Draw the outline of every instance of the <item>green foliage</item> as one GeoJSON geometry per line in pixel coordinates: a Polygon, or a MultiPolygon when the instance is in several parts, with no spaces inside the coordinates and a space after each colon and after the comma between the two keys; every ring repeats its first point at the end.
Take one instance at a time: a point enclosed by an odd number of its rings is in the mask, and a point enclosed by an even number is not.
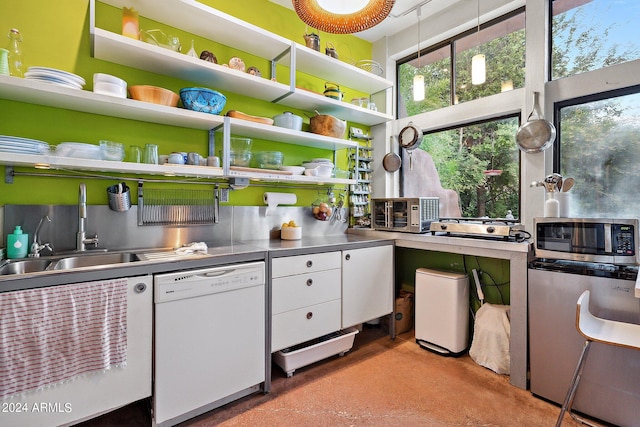
{"type": "Polygon", "coordinates": [[[468,217],[486,216],[493,217],[504,217],[509,209],[517,214],[519,203],[519,180],[518,151],[512,139],[518,125],[516,117],[425,135],[420,147],[431,155],[439,173],[442,186],[458,192],[461,204],[462,215],[468,217]],[[490,176],[484,173],[489,170],[501,170],[500,175],[490,176]]]}
{"type": "MultiPolygon", "coordinates": [[[[576,178],[577,185],[573,191],[577,214],[618,214],[629,205],[628,196],[630,190],[621,190],[624,184],[640,185],[640,172],[637,167],[640,155],[636,142],[640,139],[640,130],[631,120],[621,121],[625,114],[624,102],[613,98],[602,102],[563,108],[561,115],[562,144],[561,157],[562,173],[576,178]]],[[[515,118],[448,130],[426,135],[421,145],[434,159],[443,187],[458,191],[463,216],[478,216],[503,217],[509,208],[517,216],[519,201],[519,151],[514,143],[519,121],[515,118]],[[483,171],[492,169],[503,170],[499,176],[487,176],[483,171]]],[[[524,87],[525,35],[523,29],[490,41],[478,47],[458,52],[455,61],[455,92],[451,94],[452,62],[450,57],[416,68],[409,63],[399,66],[400,117],[410,116],[448,106],[456,102],[464,102],[500,93],[502,80],[512,79],[514,88],[524,87]],[[471,84],[471,57],[477,53],[485,53],[487,72],[486,83],[475,86],[471,84]],[[427,87],[425,101],[413,102],[411,94],[413,75],[424,74],[427,87]]],[[[551,56],[553,78],[561,78],[628,61],[640,57],[636,41],[624,42],[611,41],[613,26],[603,27],[597,20],[615,6],[606,2],[595,2],[554,15],[552,27],[552,45],[551,56]]],[[[638,216],[636,211],[626,215],[638,216]]]]}

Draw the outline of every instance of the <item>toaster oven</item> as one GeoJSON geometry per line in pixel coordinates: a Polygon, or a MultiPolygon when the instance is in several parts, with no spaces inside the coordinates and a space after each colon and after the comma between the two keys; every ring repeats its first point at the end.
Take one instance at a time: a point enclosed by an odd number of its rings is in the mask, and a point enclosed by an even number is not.
{"type": "Polygon", "coordinates": [[[376,198],[372,199],[372,228],[376,230],[382,230],[415,233],[425,233],[429,231],[431,222],[439,219],[439,197],[418,197],[416,198],[376,198]]]}

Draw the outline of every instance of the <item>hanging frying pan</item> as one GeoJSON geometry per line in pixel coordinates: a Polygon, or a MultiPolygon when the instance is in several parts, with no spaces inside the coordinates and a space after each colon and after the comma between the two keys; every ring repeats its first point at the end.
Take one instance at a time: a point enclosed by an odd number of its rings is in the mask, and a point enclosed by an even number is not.
{"type": "Polygon", "coordinates": [[[382,164],[385,171],[393,173],[399,170],[402,164],[402,161],[400,157],[395,151],[394,142],[395,136],[391,136],[390,139],[391,144],[390,150],[383,158],[382,164]]]}
{"type": "Polygon", "coordinates": [[[395,152],[390,152],[385,155],[382,162],[384,168],[388,172],[395,172],[400,169],[401,164],[401,160],[399,156],[395,152]]]}
{"type": "Polygon", "coordinates": [[[535,153],[543,151],[550,147],[554,141],[556,136],[556,130],[553,124],[543,118],[538,100],[539,92],[534,92],[534,103],[533,110],[529,116],[527,122],[520,126],[516,135],[516,141],[520,150],[527,153],[535,153]]]}
{"type": "Polygon", "coordinates": [[[404,148],[409,154],[410,166],[410,170],[412,170],[412,151],[419,147],[422,140],[423,134],[422,130],[412,122],[409,122],[400,132],[398,136],[399,142],[402,148],[404,148]]]}

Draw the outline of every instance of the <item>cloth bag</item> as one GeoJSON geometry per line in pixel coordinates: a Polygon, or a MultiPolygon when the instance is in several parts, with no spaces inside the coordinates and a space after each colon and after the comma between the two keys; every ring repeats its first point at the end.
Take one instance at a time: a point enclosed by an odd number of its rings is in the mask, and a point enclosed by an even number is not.
{"type": "Polygon", "coordinates": [[[486,303],[479,308],[476,314],[473,339],[469,354],[472,359],[480,365],[490,369],[499,374],[510,374],[510,305],[497,305],[486,303]]]}
{"type": "Polygon", "coordinates": [[[472,270],[476,286],[476,289],[481,306],[476,313],[475,317],[474,332],[472,343],[469,352],[470,357],[478,364],[494,371],[495,373],[510,375],[510,305],[497,305],[484,302],[484,295],[476,269],[472,270]]]}

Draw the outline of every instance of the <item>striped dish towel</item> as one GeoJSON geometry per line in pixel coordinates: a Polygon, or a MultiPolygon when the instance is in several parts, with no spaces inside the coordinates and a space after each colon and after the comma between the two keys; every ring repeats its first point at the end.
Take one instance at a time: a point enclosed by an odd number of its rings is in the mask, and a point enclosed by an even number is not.
{"type": "Polygon", "coordinates": [[[0,399],[31,391],[42,389],[71,380],[79,376],[127,365],[127,279],[119,279],[66,285],[12,292],[0,293],[0,399]]]}

